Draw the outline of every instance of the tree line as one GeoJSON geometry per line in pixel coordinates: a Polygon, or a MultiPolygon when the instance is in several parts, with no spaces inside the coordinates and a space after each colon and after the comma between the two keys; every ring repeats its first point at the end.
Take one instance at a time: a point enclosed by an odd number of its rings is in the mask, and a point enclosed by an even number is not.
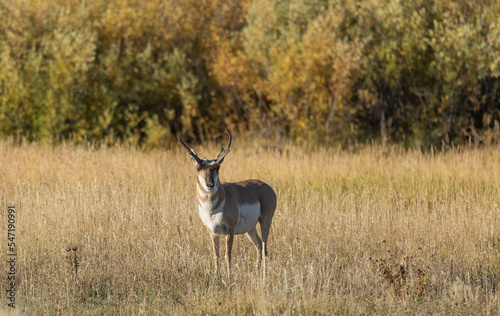
{"type": "Polygon", "coordinates": [[[275,136],[327,145],[360,143],[372,141],[400,143],[406,146],[422,146],[469,142],[484,143],[498,142],[500,135],[500,1],[436,1],[281,0],[90,0],[86,1],[26,0],[7,0],[0,3],[0,134],[35,141],[70,139],[76,142],[89,141],[113,142],[117,140],[148,146],[160,146],[170,143],[178,133],[187,139],[203,141],[223,130],[267,137],[275,136]]]}

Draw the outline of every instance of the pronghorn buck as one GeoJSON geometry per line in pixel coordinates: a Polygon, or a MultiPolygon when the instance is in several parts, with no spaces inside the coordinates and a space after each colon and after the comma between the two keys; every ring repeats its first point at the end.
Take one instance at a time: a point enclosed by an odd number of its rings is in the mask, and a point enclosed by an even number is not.
{"type": "Polygon", "coordinates": [[[231,279],[230,269],[231,261],[231,253],[234,235],[245,234],[258,250],[259,258],[263,260],[263,273],[265,277],[265,262],[267,254],[267,241],[273,217],[277,203],[277,197],[273,189],[267,184],[259,180],[248,180],[232,183],[220,183],[219,170],[225,156],[230,152],[231,140],[230,132],[226,132],[229,137],[226,149],[222,148],[217,158],[209,160],[200,159],[192,148],[191,149],[178,137],[179,142],[186,148],[197,170],[197,194],[199,214],[204,224],[210,232],[213,245],[214,259],[216,274],[218,270],[219,244],[219,235],[226,235],[226,257],[228,280],[231,279]],[[262,241],[258,235],[256,227],[258,222],[260,223],[262,241]]]}

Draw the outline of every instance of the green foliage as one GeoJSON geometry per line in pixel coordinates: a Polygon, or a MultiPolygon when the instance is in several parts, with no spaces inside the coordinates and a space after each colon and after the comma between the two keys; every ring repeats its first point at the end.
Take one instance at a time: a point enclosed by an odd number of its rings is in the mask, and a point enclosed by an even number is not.
{"type": "Polygon", "coordinates": [[[77,1],[7,0],[0,4],[0,59],[0,133],[30,140],[51,141],[69,137],[77,142],[88,140],[112,142],[117,140],[154,146],[167,144],[177,133],[202,140],[224,129],[270,135],[276,133],[295,139],[330,144],[378,139],[412,145],[424,145],[468,141],[497,142],[500,117],[499,95],[500,55],[500,5],[495,1],[482,1],[480,6],[464,1],[327,1],[323,0],[263,1],[192,0],[172,1],[77,1]]]}

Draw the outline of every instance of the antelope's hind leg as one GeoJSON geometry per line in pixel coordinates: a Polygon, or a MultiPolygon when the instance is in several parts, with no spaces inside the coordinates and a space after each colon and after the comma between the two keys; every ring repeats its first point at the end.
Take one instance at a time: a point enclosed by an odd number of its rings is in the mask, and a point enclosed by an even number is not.
{"type": "Polygon", "coordinates": [[[256,228],[253,229],[245,234],[248,238],[256,247],[258,252],[259,258],[260,260],[262,257],[262,242],[259,236],[258,235],[256,228]]]}
{"type": "MultiPolygon", "coordinates": [[[[271,216],[266,220],[268,221],[261,220],[260,222],[262,238],[262,241],[260,249],[261,252],[263,276],[264,281],[266,277],[266,261],[268,252],[267,249],[267,242],[271,225],[272,221],[272,213],[271,216]]],[[[273,212],[274,214],[274,209],[273,212]]]]}

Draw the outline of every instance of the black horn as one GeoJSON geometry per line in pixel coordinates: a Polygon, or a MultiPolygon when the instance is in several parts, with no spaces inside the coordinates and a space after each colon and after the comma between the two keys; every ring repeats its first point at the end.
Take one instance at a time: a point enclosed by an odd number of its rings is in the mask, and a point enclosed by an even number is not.
{"type": "Polygon", "coordinates": [[[181,137],[177,136],[177,140],[184,146],[190,155],[198,164],[198,165],[202,165],[202,160],[195,154],[194,150],[189,148],[180,138],[181,137]]]}
{"type": "Polygon", "coordinates": [[[231,139],[231,135],[228,131],[224,132],[227,133],[229,137],[228,143],[225,149],[223,148],[215,160],[216,160],[215,163],[220,164],[224,158],[229,152],[230,151],[231,139]]]}

